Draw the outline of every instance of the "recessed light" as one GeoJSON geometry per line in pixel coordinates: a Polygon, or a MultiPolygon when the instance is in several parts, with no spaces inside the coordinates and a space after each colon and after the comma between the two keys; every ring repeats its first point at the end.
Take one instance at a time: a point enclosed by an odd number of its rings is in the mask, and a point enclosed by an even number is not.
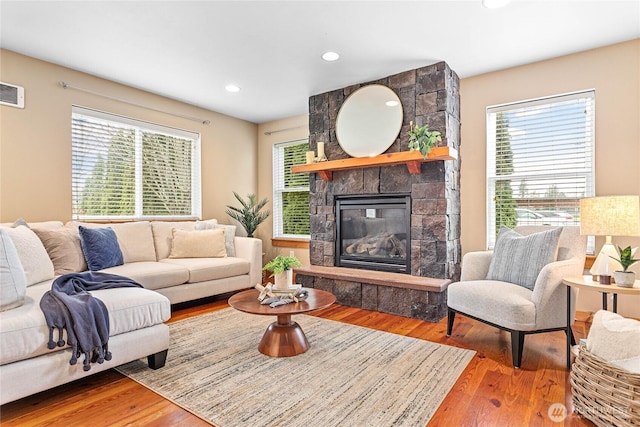
{"type": "Polygon", "coordinates": [[[322,54],[322,59],[326,61],[330,62],[338,60],[340,56],[338,53],[329,51],[322,54]]]}
{"type": "Polygon", "coordinates": [[[240,87],[234,84],[229,84],[225,86],[225,90],[233,93],[238,92],[242,89],[240,87]]]}
{"type": "Polygon", "coordinates": [[[503,7],[507,5],[512,0],[482,0],[483,6],[491,9],[503,7]]]}

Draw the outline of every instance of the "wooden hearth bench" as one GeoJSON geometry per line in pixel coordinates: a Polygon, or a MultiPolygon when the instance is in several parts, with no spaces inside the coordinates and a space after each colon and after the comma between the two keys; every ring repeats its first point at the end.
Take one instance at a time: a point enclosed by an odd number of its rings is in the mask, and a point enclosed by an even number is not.
{"type": "Polygon", "coordinates": [[[311,265],[295,268],[296,282],[306,287],[321,289],[331,292],[336,296],[338,304],[436,322],[443,318],[447,313],[446,291],[451,280],[414,276],[406,274],[374,271],[350,268],[311,265]]]}

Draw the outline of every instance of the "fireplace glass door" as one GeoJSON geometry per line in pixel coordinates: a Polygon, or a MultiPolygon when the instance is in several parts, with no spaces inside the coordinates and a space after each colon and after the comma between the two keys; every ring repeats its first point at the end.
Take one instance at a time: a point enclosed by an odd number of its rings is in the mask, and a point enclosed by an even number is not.
{"type": "Polygon", "coordinates": [[[374,196],[358,196],[340,197],[336,199],[336,221],[337,227],[336,252],[336,266],[405,273],[410,273],[410,224],[411,206],[410,195],[376,195],[374,196]]]}

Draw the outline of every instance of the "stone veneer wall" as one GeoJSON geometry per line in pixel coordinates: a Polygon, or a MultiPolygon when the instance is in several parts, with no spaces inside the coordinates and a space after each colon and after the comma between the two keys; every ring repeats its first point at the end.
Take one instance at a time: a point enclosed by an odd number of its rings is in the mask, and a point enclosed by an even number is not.
{"type": "MultiPolygon", "coordinates": [[[[334,199],[336,195],[384,194],[393,193],[410,193],[412,200],[411,231],[411,275],[455,280],[459,280],[461,251],[460,242],[460,202],[459,181],[460,159],[453,161],[422,162],[421,174],[411,175],[405,165],[376,167],[333,172],[333,181],[324,182],[318,174],[311,174],[310,185],[310,222],[311,226],[310,259],[312,265],[333,266],[335,261],[334,252],[336,233],[334,199]]],[[[382,84],[396,91],[402,103],[404,113],[402,129],[398,138],[386,152],[407,151],[408,135],[411,120],[418,125],[428,124],[430,130],[439,130],[443,136],[439,146],[448,146],[459,150],[460,140],[460,119],[459,78],[444,61],[436,64],[390,76],[367,83],[356,85],[309,97],[309,136],[310,149],[317,151],[317,141],[325,141],[325,153],[330,161],[349,157],[340,147],[335,134],[335,125],[338,112],[347,96],[360,87],[370,84],[382,84]]]]}

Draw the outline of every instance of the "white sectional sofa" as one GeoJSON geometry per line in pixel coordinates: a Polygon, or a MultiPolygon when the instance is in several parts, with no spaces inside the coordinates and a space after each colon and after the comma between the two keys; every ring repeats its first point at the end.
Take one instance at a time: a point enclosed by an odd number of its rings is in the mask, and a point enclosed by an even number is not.
{"type": "Polygon", "coordinates": [[[165,322],[171,317],[171,304],[178,303],[252,287],[261,280],[262,247],[259,239],[234,236],[232,226],[218,226],[215,220],[181,222],[141,222],[102,224],[48,222],[23,225],[3,224],[0,233],[2,285],[2,296],[0,316],[0,405],[146,356],[150,367],[156,369],[164,365],[169,343],[169,330],[165,322]],[[80,359],[76,365],[70,365],[71,349],[67,346],[48,349],[49,331],[39,304],[43,294],[50,289],[55,278],[62,274],[81,271],[87,268],[78,231],[80,225],[89,229],[109,227],[115,232],[124,263],[99,271],[129,277],[140,283],[144,288],[120,288],[91,291],[92,295],[104,302],[109,312],[110,331],[109,348],[114,358],[101,364],[92,364],[90,370],[85,372],[80,359]],[[195,236],[201,240],[204,234],[192,234],[199,228],[224,228],[226,245],[221,257],[179,257],[174,250],[178,235],[187,239],[195,236]],[[7,286],[16,277],[24,277],[25,288],[22,295],[17,291],[18,302],[7,301],[7,296],[13,298],[14,289],[7,286]],[[8,235],[20,261],[11,263],[4,248],[8,235]]]}

